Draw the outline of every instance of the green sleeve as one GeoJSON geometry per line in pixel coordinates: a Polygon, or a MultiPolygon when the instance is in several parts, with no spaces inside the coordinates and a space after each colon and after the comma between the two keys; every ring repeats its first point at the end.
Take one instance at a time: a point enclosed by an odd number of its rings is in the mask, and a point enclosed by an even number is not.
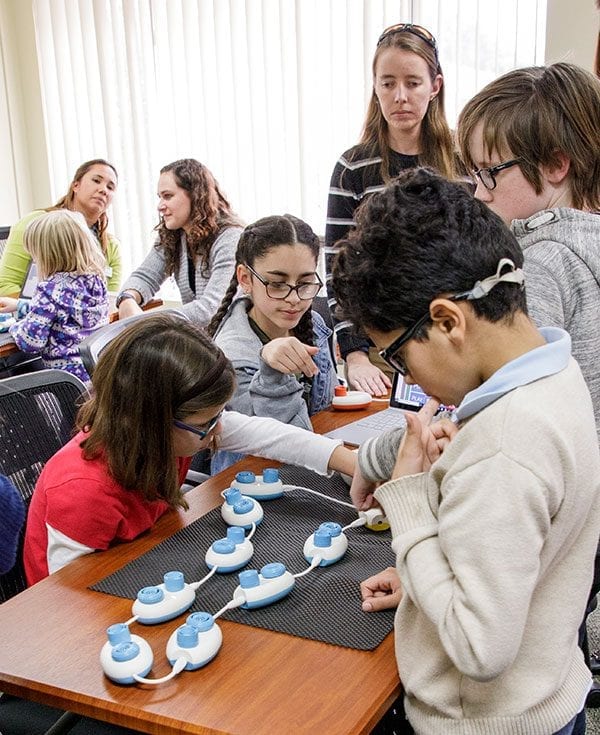
{"type": "Polygon", "coordinates": [[[19,294],[23,285],[30,260],[30,256],[25,251],[23,247],[23,238],[26,227],[32,221],[43,214],[45,210],[35,210],[27,215],[13,226],[11,228],[0,263],[0,295],[12,295],[19,294]]]}
{"type": "Polygon", "coordinates": [[[118,292],[120,289],[122,269],[122,265],[119,240],[112,235],[109,235],[109,239],[107,251],[107,264],[113,270],[108,280],[107,287],[109,292],[118,292]]]}

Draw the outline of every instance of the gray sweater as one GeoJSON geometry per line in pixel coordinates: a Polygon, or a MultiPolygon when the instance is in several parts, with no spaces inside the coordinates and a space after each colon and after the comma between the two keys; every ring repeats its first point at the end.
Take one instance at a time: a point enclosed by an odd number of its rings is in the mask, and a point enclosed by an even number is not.
{"type": "MultiPolygon", "coordinates": [[[[567,208],[559,208],[540,212],[524,220],[513,220],[512,229],[524,252],[525,284],[529,314],[538,326],[555,326],[565,329],[571,337],[573,356],[579,364],[592,398],[597,434],[600,440],[600,371],[597,364],[600,359],[600,330],[597,325],[600,312],[600,215],[567,208]]],[[[377,482],[389,479],[404,430],[400,428],[364,442],[359,451],[359,466],[366,479],[377,482]]]]}
{"type": "MultiPolygon", "coordinates": [[[[206,326],[217,310],[234,273],[237,244],[242,231],[242,227],[228,227],[221,231],[211,247],[206,276],[202,272],[201,262],[196,263],[195,280],[195,292],[191,289],[188,276],[187,246],[185,233],[181,233],[179,257],[179,266],[176,280],[184,306],[182,309],[192,322],[202,327],[206,326]]],[[[129,277],[121,290],[134,289],[142,295],[142,304],[151,299],[169,275],[166,270],[165,253],[157,241],[142,263],[129,277]]]]}

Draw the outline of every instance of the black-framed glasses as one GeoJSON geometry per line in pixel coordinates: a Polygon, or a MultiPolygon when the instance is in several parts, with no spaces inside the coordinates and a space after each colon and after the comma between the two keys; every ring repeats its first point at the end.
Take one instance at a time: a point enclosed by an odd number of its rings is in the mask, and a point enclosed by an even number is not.
{"type": "Polygon", "coordinates": [[[489,167],[478,169],[473,171],[473,175],[478,178],[486,189],[493,190],[497,187],[496,174],[504,170],[514,166],[522,162],[522,158],[517,158],[489,167]]]}
{"type": "Polygon", "coordinates": [[[173,420],[173,424],[178,428],[192,433],[198,436],[202,439],[206,438],[216,427],[222,416],[223,411],[220,411],[217,415],[210,420],[203,429],[198,428],[176,419],[173,420]]]}
{"type": "Polygon", "coordinates": [[[398,23],[387,28],[383,31],[378,40],[377,45],[378,46],[387,38],[392,35],[399,33],[410,33],[418,37],[430,46],[435,52],[436,62],[438,59],[438,51],[436,39],[431,32],[422,26],[410,23],[398,23]]]}
{"type": "Polygon", "coordinates": [[[292,292],[296,292],[300,300],[312,300],[318,293],[323,285],[321,278],[315,272],[314,277],[318,280],[315,282],[305,282],[293,285],[283,282],[269,281],[256,272],[252,267],[246,264],[246,268],[265,286],[267,296],[272,299],[279,300],[286,300],[292,292]]]}
{"type": "MultiPolygon", "coordinates": [[[[524,274],[521,268],[517,268],[512,260],[508,258],[503,258],[499,261],[496,274],[479,281],[469,290],[445,297],[450,301],[475,300],[485,297],[499,283],[504,282],[517,284],[523,288],[524,284],[524,274]]],[[[431,318],[429,310],[409,326],[402,335],[395,340],[386,348],[379,351],[381,358],[391,367],[405,377],[408,372],[408,368],[400,352],[405,345],[416,336],[418,332],[431,318]]]]}

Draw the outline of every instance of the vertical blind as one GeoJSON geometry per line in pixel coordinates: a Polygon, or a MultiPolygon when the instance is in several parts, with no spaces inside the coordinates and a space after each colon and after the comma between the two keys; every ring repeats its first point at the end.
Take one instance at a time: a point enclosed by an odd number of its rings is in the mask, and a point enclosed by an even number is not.
{"type": "Polygon", "coordinates": [[[318,234],[323,232],[329,179],[335,161],[344,150],[357,142],[371,88],[371,61],[381,29],[399,21],[420,23],[430,29],[438,39],[441,63],[445,74],[448,118],[452,126],[464,102],[491,79],[514,67],[543,63],[546,0],[205,0],[33,0],[34,16],[53,198],[63,195],[77,166],[87,158],[106,157],[119,171],[119,184],[110,215],[110,229],[121,239],[125,275],[139,263],[151,245],[156,222],[156,185],[161,166],[180,157],[195,157],[210,167],[235,209],[247,222],[269,214],[289,212],[308,220],[318,234]]]}

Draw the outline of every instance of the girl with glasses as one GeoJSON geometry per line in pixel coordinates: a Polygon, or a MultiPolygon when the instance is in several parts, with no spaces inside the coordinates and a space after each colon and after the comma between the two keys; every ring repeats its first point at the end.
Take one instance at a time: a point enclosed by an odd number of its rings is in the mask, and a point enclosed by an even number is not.
{"type": "MultiPolygon", "coordinates": [[[[414,24],[400,23],[385,30],[379,38],[372,65],[373,87],[359,144],[344,152],[334,167],[329,191],[325,237],[327,249],[326,268],[330,274],[336,244],[354,224],[356,209],[365,198],[380,190],[403,170],[420,165],[430,166],[448,178],[456,177],[456,167],[452,136],[446,120],[444,106],[444,79],[435,39],[427,29],[414,24]]],[[[336,335],[342,357],[346,362],[348,379],[352,387],[382,396],[391,385],[386,366],[380,362],[368,339],[352,334],[351,327],[336,327],[336,335]]]]}
{"type": "MultiPolygon", "coordinates": [[[[337,379],[328,343],[331,332],[320,315],[311,309],[314,300],[323,284],[316,271],[320,241],[307,224],[293,215],[265,217],[247,227],[241,236],[236,255],[236,270],[222,304],[207,329],[235,366],[237,386],[230,407],[249,415],[274,417],[285,423],[311,430],[310,415],[326,408],[331,404],[337,379]]],[[[219,452],[213,459],[213,472],[228,466],[239,458],[219,452]]]]}
{"type": "Polygon", "coordinates": [[[125,329],[103,351],[93,374],[93,396],[82,406],[77,422],[79,433],[46,463],[36,486],[30,506],[25,539],[24,560],[28,582],[32,584],[80,556],[131,540],[152,528],[157,519],[170,510],[188,507],[181,486],[194,455],[218,441],[224,449],[257,455],[307,467],[325,475],[332,469],[353,474],[354,454],[335,441],[271,419],[249,417],[231,410],[220,414],[233,393],[236,373],[222,351],[196,327],[181,317],[159,314],[140,318],[125,329]]]}
{"type": "Polygon", "coordinates": [[[232,273],[236,246],[243,226],[208,168],[195,159],[180,159],[161,168],[158,184],[158,210],[160,221],[156,228],[158,235],[156,242],[144,261],[128,278],[115,302],[121,318],[141,313],[141,306],[150,300],[169,276],[175,276],[183,304],[183,312],[195,323],[202,327],[206,326],[214,314],[222,298],[232,273]]]}

